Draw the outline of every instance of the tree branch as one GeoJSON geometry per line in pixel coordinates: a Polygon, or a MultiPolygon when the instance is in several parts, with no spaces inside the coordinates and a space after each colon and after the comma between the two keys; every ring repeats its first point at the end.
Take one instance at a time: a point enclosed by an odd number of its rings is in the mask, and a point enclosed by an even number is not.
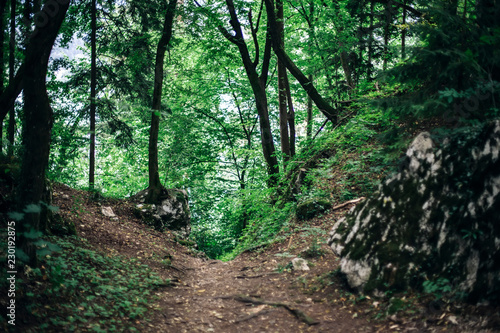
{"type": "Polygon", "coordinates": [[[304,75],[282,48],[281,37],[278,32],[276,17],[274,11],[274,0],[265,0],[266,8],[268,17],[269,29],[268,30],[271,36],[273,49],[279,59],[286,67],[293,76],[294,76],[314,102],[320,111],[335,125],[337,121],[337,110],[324,100],[318,92],[311,81],[304,75]]]}

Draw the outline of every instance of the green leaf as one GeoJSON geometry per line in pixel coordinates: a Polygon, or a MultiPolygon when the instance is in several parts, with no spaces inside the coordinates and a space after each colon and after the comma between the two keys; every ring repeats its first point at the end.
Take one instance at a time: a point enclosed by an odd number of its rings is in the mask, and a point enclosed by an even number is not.
{"type": "Polygon", "coordinates": [[[24,210],[25,213],[40,213],[41,211],[41,206],[38,204],[28,204],[24,210]]]}
{"type": "Polygon", "coordinates": [[[42,235],[43,237],[43,233],[39,231],[37,231],[33,229],[32,229],[28,232],[26,232],[23,234],[25,238],[30,239],[39,239],[42,235]]]}
{"type": "Polygon", "coordinates": [[[24,213],[14,212],[9,212],[8,215],[10,219],[17,221],[21,221],[24,217],[25,214],[24,213]]]}

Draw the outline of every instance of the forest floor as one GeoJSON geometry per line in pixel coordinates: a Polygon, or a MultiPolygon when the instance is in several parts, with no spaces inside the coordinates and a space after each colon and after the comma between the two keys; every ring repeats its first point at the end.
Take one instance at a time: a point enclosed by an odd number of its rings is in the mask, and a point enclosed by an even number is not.
{"type": "Polygon", "coordinates": [[[489,308],[448,303],[444,300],[436,301],[434,295],[427,296],[407,294],[375,299],[354,294],[349,291],[335,273],[338,268],[338,260],[324,242],[333,221],[343,214],[349,207],[297,224],[294,231],[279,241],[266,247],[245,252],[232,261],[224,262],[207,258],[201,253],[178,243],[174,234],[168,231],[161,233],[142,224],[133,214],[133,204],[124,200],[107,200],[99,202],[90,200],[87,192],[73,190],[63,185],[55,185],[54,190],[54,205],[59,207],[63,216],[74,221],[79,238],[85,238],[92,247],[111,256],[120,255],[140,260],[163,278],[171,280],[171,285],[154,290],[156,297],[147,314],[149,320],[135,318],[133,326],[142,332],[376,332],[498,332],[500,322],[498,312],[489,308]],[[294,271],[290,266],[291,259],[299,256],[308,259],[310,271],[294,271]],[[118,217],[112,218],[104,216],[100,210],[105,206],[110,206],[118,217]]]}

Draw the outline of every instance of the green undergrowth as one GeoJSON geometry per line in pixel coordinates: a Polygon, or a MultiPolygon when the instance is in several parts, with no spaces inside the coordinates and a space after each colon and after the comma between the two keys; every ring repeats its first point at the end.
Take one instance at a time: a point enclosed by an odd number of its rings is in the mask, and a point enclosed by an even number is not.
{"type": "Polygon", "coordinates": [[[280,182],[280,187],[272,190],[262,189],[246,195],[245,215],[246,227],[233,250],[218,257],[224,260],[231,259],[244,251],[260,248],[279,240],[276,238],[279,233],[282,237],[284,228],[303,223],[304,218],[318,217],[325,212],[328,202],[333,205],[374,193],[382,179],[389,173],[396,170],[403,146],[395,143],[387,145],[382,134],[394,126],[390,119],[385,119],[383,112],[368,108],[353,117],[343,125],[311,141],[304,143],[297,155],[290,161],[286,172],[280,182]],[[307,214],[301,214],[301,209],[296,209],[303,206],[307,203],[307,214]],[[317,206],[317,213],[313,210],[317,206]]]}
{"type": "Polygon", "coordinates": [[[46,242],[57,246],[61,249],[42,258],[38,268],[24,266],[24,272],[17,281],[18,291],[18,302],[20,306],[17,327],[23,327],[23,332],[61,332],[65,331],[98,332],[107,332],[140,331],[151,312],[155,300],[154,291],[158,288],[170,285],[168,281],[161,278],[138,260],[126,258],[122,256],[109,256],[94,250],[89,249],[85,242],[73,237],[62,238],[48,237],[46,242]],[[20,322],[21,318],[29,320],[20,322]]]}

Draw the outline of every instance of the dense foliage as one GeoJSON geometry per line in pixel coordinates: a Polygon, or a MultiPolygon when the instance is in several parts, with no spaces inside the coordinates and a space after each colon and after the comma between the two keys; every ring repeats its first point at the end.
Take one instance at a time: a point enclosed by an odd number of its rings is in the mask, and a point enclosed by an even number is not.
{"type": "MultiPolygon", "coordinates": [[[[210,257],[232,256],[246,248],[271,241],[293,218],[297,204],[314,197],[339,203],[371,192],[382,175],[395,167],[405,141],[422,127],[452,127],[475,124],[498,116],[500,45],[499,9],[495,2],[486,0],[434,1],[345,1],[289,0],[283,4],[284,16],[283,49],[304,76],[336,111],[335,118],[327,123],[323,110],[314,107],[310,94],[289,74],[290,99],[286,102],[293,108],[297,154],[289,160],[281,152],[278,75],[278,60],[270,48],[265,7],[274,2],[190,1],[179,3],[176,10],[172,37],[168,45],[165,61],[158,145],[160,181],[164,187],[185,189],[189,192],[193,227],[192,237],[210,257]],[[237,16],[251,64],[263,83],[271,129],[268,143],[277,147],[274,156],[279,165],[279,180],[269,183],[270,158],[261,147],[264,138],[258,97],[241,50],[232,10],[237,16]]],[[[167,3],[159,0],[144,2],[106,0],[97,2],[96,163],[95,190],[106,196],[129,197],[148,186],[148,140],[151,123],[155,57],[167,3]]],[[[49,64],[47,90],[53,112],[50,158],[47,173],[50,179],[78,188],[88,188],[90,131],[91,13],[90,0],[71,3],[49,64]]],[[[10,154],[21,155],[23,143],[24,100],[18,99],[9,118],[2,114],[17,130],[2,131],[2,149],[10,154]]],[[[15,54],[10,54],[7,38],[2,38],[2,85],[15,79],[7,80],[7,53],[15,61],[10,71],[18,69],[25,56],[23,34],[14,36],[15,54]]],[[[21,31],[24,13],[20,9],[10,18],[5,9],[1,29],[8,37],[7,18],[15,19],[21,31]]]]}

